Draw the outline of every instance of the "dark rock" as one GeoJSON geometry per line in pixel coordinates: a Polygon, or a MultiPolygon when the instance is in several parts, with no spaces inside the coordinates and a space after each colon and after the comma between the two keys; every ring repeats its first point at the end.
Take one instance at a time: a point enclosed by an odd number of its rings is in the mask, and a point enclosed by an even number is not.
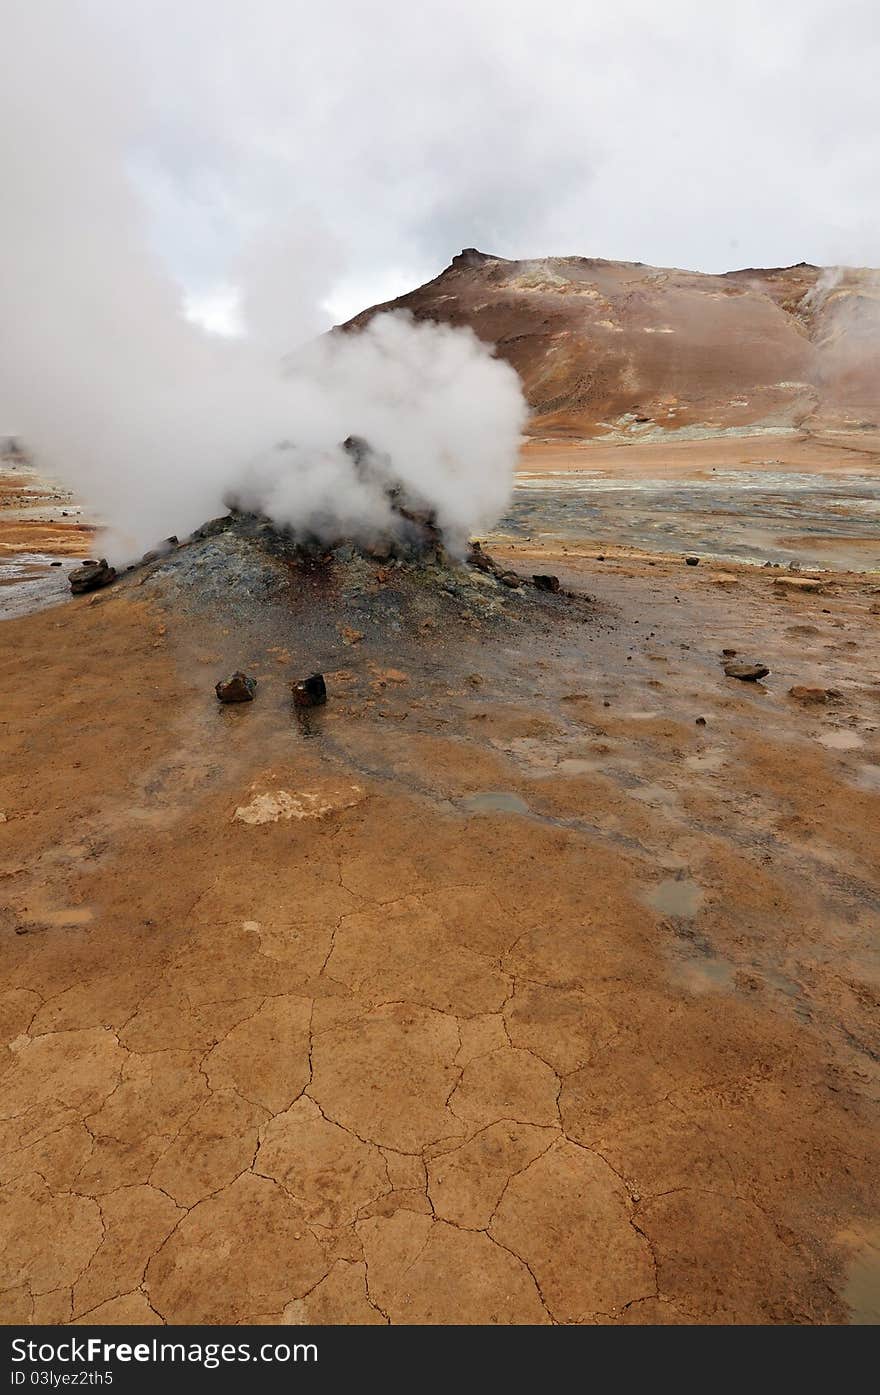
{"type": "Polygon", "coordinates": [[[555,594],[559,592],[560,586],[558,577],[551,575],[545,575],[537,574],[532,577],[533,585],[539,590],[549,592],[555,594]]]}
{"type": "Polygon", "coordinates": [[[253,701],[257,684],[255,679],[238,670],[234,672],[229,679],[219,681],[215,686],[215,690],[218,700],[223,703],[235,703],[253,701]]]}
{"type": "Polygon", "coordinates": [[[702,726],[707,726],[707,719],[703,716],[698,716],[695,720],[695,724],[702,726]]]}
{"type": "Polygon", "coordinates": [[[108,565],[105,558],[98,561],[90,560],[69,572],[68,580],[73,594],[83,594],[108,585],[116,579],[117,574],[116,569],[108,565]]]}
{"type": "Polygon", "coordinates": [[[686,565],[693,567],[698,566],[700,561],[699,557],[693,556],[687,556],[685,560],[686,565]]]}
{"type": "Polygon", "coordinates": [[[62,567],[62,562],[58,560],[50,562],[50,567],[62,567]]]}
{"type": "Polygon", "coordinates": [[[724,648],[722,651],[723,656],[726,658],[732,658],[736,656],[737,652],[734,648],[724,648]]]}
{"type": "Polygon", "coordinates": [[[179,541],[176,535],[172,535],[154,548],[144,553],[141,559],[142,565],[148,565],[165,557],[179,546],[179,541]]]}
{"type": "Polygon", "coordinates": [[[768,675],[770,671],[768,667],[760,663],[752,663],[741,660],[731,659],[724,664],[724,672],[726,676],[736,678],[742,681],[757,681],[768,675]]]}
{"type": "Polygon", "coordinates": [[[518,588],[521,584],[522,579],[519,575],[512,571],[507,571],[499,574],[499,580],[505,585],[513,589],[518,588]]]}
{"type": "Polygon", "coordinates": [[[316,707],[325,704],[327,699],[327,691],[323,674],[317,673],[293,685],[292,690],[294,701],[297,707],[304,708],[316,707]]]}
{"type": "Polygon", "coordinates": [[[474,541],[471,545],[466,559],[469,565],[485,573],[493,572],[496,569],[496,565],[491,557],[483,551],[481,545],[478,541],[474,541]]]}

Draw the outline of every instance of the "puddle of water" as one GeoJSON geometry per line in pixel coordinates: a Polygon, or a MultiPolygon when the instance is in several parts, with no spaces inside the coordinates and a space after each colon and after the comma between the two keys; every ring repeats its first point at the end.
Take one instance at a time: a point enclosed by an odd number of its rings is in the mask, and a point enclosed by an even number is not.
{"type": "Polygon", "coordinates": [[[461,802],[463,808],[470,813],[482,813],[497,812],[521,814],[530,814],[529,805],[519,796],[511,792],[497,791],[489,791],[466,796],[461,802]]]}
{"type": "Polygon", "coordinates": [[[664,880],[643,894],[644,902],[662,915],[683,918],[692,918],[697,914],[703,899],[703,892],[696,882],[687,878],[672,878],[664,880]]]}
{"type": "Polygon", "coordinates": [[[824,733],[817,738],[819,743],[831,750],[847,751],[861,748],[864,744],[863,739],[854,732],[842,729],[836,729],[831,731],[824,733]]]}
{"type": "Polygon", "coordinates": [[[756,562],[769,559],[842,569],[869,570],[880,563],[880,483],[873,474],[818,474],[785,470],[713,471],[711,478],[675,479],[626,479],[587,471],[519,475],[513,501],[497,532],[511,536],[546,535],[601,544],[603,539],[614,539],[615,543],[670,552],[698,552],[705,556],[756,562]]]}
{"type": "Polygon", "coordinates": [[[55,559],[43,554],[25,554],[0,562],[0,619],[13,618],[60,603],[70,597],[67,574],[68,568],[76,563],[66,559],[63,567],[51,567],[50,563],[55,559]]]}

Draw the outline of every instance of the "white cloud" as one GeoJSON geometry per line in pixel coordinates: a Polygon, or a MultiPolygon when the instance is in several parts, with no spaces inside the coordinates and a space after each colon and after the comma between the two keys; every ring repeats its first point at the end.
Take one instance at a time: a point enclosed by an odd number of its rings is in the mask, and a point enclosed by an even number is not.
{"type": "Polygon", "coordinates": [[[168,261],[188,285],[221,280],[253,231],[303,215],[324,225],[339,254],[329,301],[342,300],[342,285],[363,286],[368,299],[397,266],[435,274],[463,244],[509,256],[576,253],[716,270],[738,265],[820,261],[879,261],[880,188],[873,172],[880,114],[880,32],[874,0],[750,0],[725,8],[695,0],[620,0],[615,4],[561,0],[425,0],[408,7],[395,0],[325,0],[250,0],[89,0],[147,90],[147,103],[138,137],[139,167],[154,217],[154,235],[168,261]]]}

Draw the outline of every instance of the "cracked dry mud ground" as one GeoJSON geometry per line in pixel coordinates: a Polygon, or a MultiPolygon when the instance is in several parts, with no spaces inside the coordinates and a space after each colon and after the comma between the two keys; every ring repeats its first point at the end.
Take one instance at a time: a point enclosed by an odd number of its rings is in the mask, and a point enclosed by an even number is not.
{"type": "Polygon", "coordinates": [[[526,1323],[842,1322],[866,1319],[877,1275],[876,982],[880,717],[876,603],[864,578],[841,582],[829,596],[780,598],[759,574],[716,588],[709,569],[567,561],[564,580],[591,588],[617,619],[576,643],[506,638],[502,684],[489,651],[470,683],[451,678],[438,645],[431,678],[387,676],[349,652],[311,741],[296,728],[283,693],[309,656],[248,650],[261,682],[256,704],[218,711],[212,685],[242,640],[217,626],[178,621],[119,591],[0,627],[5,682],[0,734],[0,1006],[3,1048],[0,1106],[0,1311],[5,1322],[526,1323]],[[722,677],[717,654],[725,643],[771,659],[766,692],[722,677]],[[843,694],[832,706],[806,710],[785,696],[790,684],[825,680],[843,694]],[[254,807],[280,815],[254,824],[234,815],[254,807]]]}

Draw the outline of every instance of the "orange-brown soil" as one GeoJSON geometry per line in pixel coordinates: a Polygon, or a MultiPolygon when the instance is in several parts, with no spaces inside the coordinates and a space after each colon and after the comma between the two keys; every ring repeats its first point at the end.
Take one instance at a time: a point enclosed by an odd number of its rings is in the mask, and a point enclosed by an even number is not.
{"type": "Polygon", "coordinates": [[[522,627],[486,644],[480,668],[461,681],[452,636],[426,632],[429,678],[402,671],[390,636],[385,672],[342,646],[327,705],[305,736],[290,711],[287,683],[311,667],[294,624],[285,649],[158,609],[132,584],[0,625],[4,694],[0,725],[0,1021],[0,1312],[6,1322],[839,1323],[877,1319],[877,931],[880,902],[880,597],[867,577],[837,576],[817,594],[788,593],[759,571],[634,559],[606,563],[517,546],[506,555],[520,571],[552,571],[598,600],[578,643],[522,627]],[[220,709],[213,682],[240,661],[260,679],[255,703],[220,709]],[[723,677],[723,647],[772,667],[762,686],[723,677]],[[825,703],[790,698],[794,685],[835,689],[825,703]]]}

